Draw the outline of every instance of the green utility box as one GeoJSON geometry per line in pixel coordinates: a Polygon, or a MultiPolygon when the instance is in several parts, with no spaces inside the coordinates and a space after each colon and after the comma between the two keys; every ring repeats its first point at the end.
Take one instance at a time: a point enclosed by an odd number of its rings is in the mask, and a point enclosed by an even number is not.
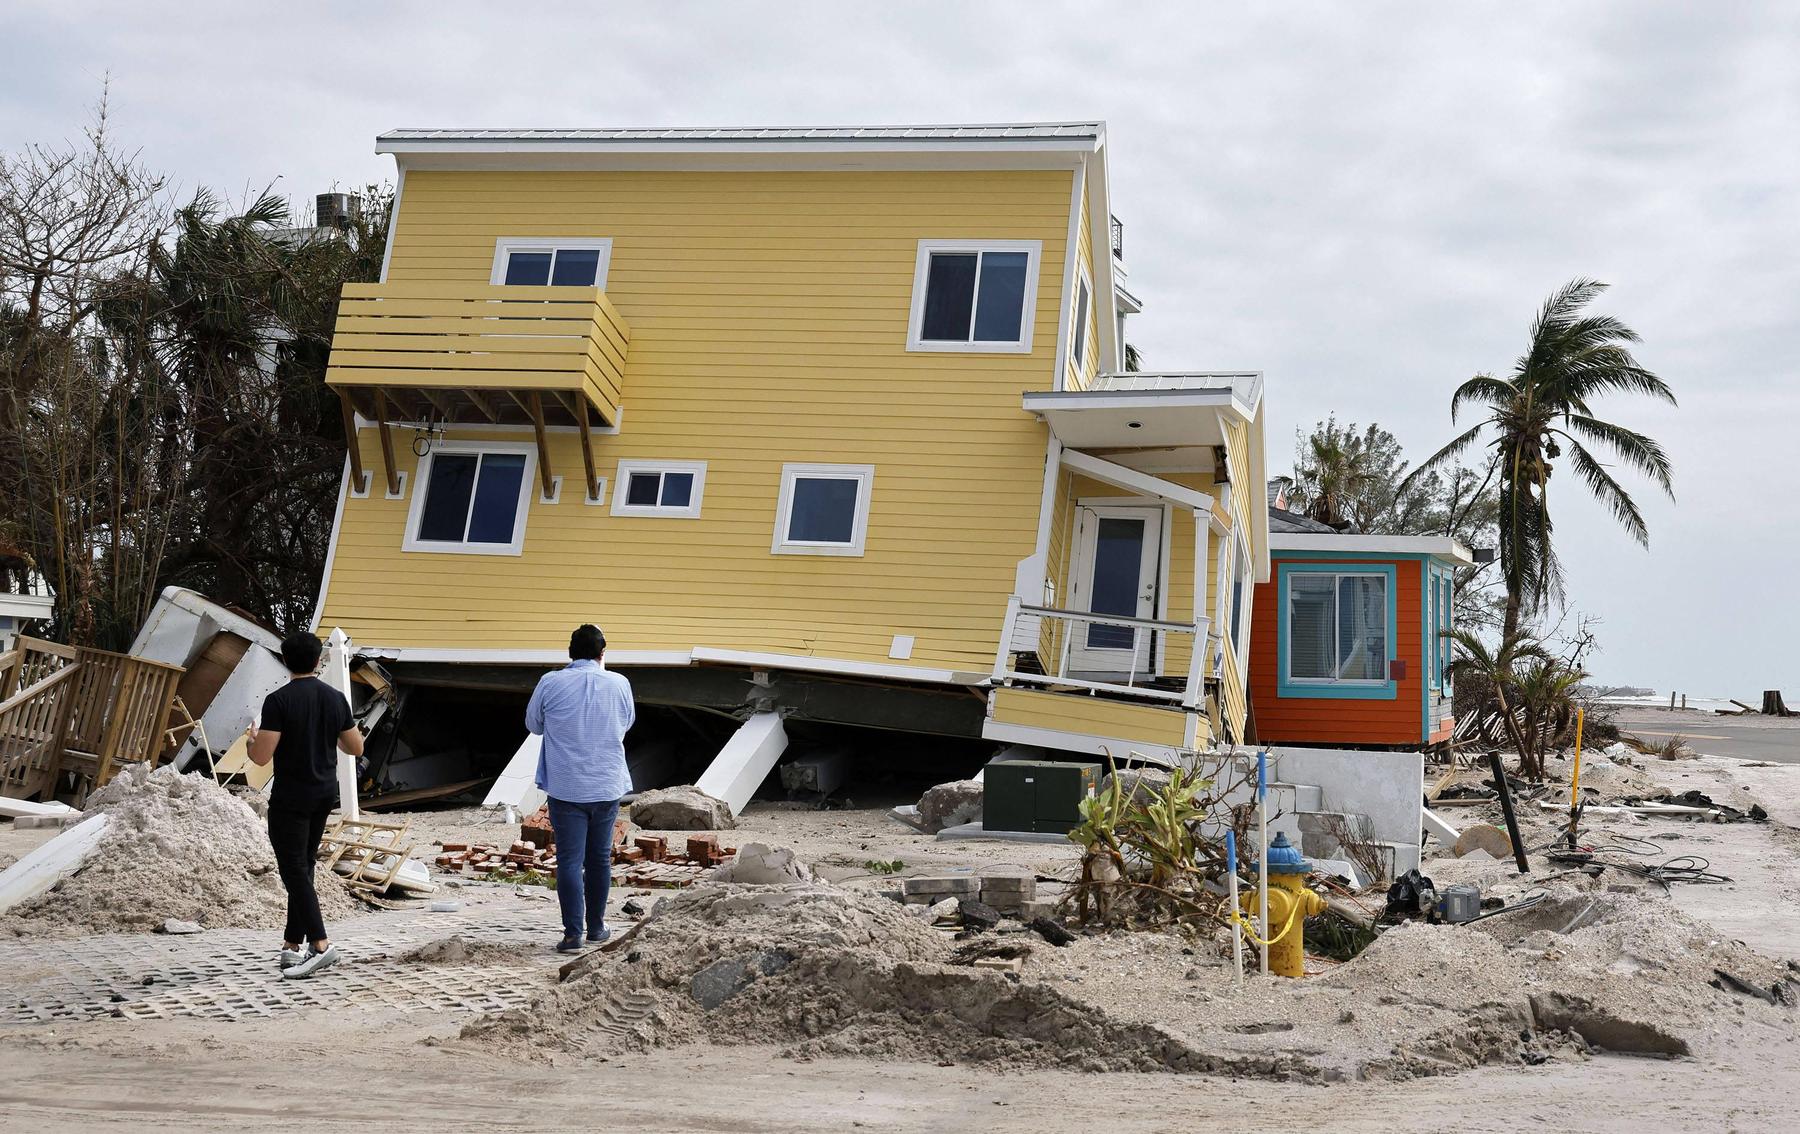
{"type": "Polygon", "coordinates": [[[1024,760],[992,763],[984,767],[983,828],[989,831],[1039,832],[1065,834],[1080,823],[1079,801],[1096,793],[1101,768],[1100,764],[1024,760]]]}

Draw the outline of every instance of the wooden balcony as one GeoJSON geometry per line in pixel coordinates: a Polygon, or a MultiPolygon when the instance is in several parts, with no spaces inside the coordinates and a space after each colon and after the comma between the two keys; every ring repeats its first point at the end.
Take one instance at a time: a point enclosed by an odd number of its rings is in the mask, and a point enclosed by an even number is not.
{"type": "MultiPolygon", "coordinates": [[[[355,413],[381,427],[390,491],[397,491],[388,423],[533,425],[541,446],[546,425],[570,425],[581,429],[584,454],[591,454],[589,427],[594,417],[608,427],[619,424],[630,327],[598,288],[417,283],[345,285],[325,379],[342,397],[353,462],[360,480],[362,460],[351,424],[355,413]]],[[[547,480],[549,463],[539,462],[547,480]]]]}

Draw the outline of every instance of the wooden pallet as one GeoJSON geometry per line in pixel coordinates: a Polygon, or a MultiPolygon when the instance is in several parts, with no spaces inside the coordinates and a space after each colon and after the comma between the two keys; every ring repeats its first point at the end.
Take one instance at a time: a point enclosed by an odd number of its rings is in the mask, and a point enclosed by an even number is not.
{"type": "Polygon", "coordinates": [[[357,820],[339,819],[328,828],[321,843],[321,851],[326,867],[338,873],[353,888],[379,894],[391,887],[415,845],[404,840],[411,822],[394,824],[362,819],[357,820]],[[348,872],[340,870],[340,864],[349,866],[348,872]]]}

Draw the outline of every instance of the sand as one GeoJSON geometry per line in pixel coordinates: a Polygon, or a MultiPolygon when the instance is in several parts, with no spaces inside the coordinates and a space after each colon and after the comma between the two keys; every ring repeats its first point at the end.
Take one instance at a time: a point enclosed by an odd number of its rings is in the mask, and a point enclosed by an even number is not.
{"type": "MultiPolygon", "coordinates": [[[[169,919],[196,922],[206,928],[235,927],[282,929],[287,905],[262,818],[246,803],[207,777],[181,774],[168,765],[151,772],[139,765],[126,768],[90,800],[88,811],[109,814],[108,831],[82,868],[50,891],[19,906],[0,919],[0,933],[25,934],[101,932],[152,932],[169,919]]],[[[322,909],[327,924],[365,910],[336,876],[321,868],[315,876],[322,909]]]]}

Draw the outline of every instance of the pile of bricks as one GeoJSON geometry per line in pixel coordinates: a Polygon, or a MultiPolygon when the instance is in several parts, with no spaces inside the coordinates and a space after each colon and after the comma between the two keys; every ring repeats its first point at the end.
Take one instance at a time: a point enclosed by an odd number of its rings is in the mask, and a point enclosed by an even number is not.
{"type": "Polygon", "coordinates": [[[1038,916],[1048,916],[1052,911],[1054,903],[1037,899],[1035,875],[1021,873],[993,873],[989,874],[909,877],[902,880],[902,902],[911,905],[934,905],[947,898],[976,899],[1000,913],[1028,921],[1038,916]]]}
{"type": "MultiPolygon", "coordinates": [[[[629,841],[629,825],[621,819],[615,826],[612,853],[616,882],[623,885],[677,887],[688,886],[737,853],[734,848],[720,846],[716,833],[702,833],[689,836],[682,852],[671,852],[665,836],[641,835],[629,841]]],[[[522,838],[503,851],[491,845],[444,843],[434,862],[441,869],[479,880],[499,874],[538,873],[554,881],[557,874],[556,848],[549,835],[547,823],[538,827],[535,815],[522,826],[522,838]]]]}
{"type": "Polygon", "coordinates": [[[434,861],[439,868],[471,878],[485,879],[496,873],[513,874],[539,873],[555,880],[557,864],[553,845],[539,846],[523,839],[513,842],[508,850],[502,851],[496,847],[476,844],[444,843],[434,861]]]}

